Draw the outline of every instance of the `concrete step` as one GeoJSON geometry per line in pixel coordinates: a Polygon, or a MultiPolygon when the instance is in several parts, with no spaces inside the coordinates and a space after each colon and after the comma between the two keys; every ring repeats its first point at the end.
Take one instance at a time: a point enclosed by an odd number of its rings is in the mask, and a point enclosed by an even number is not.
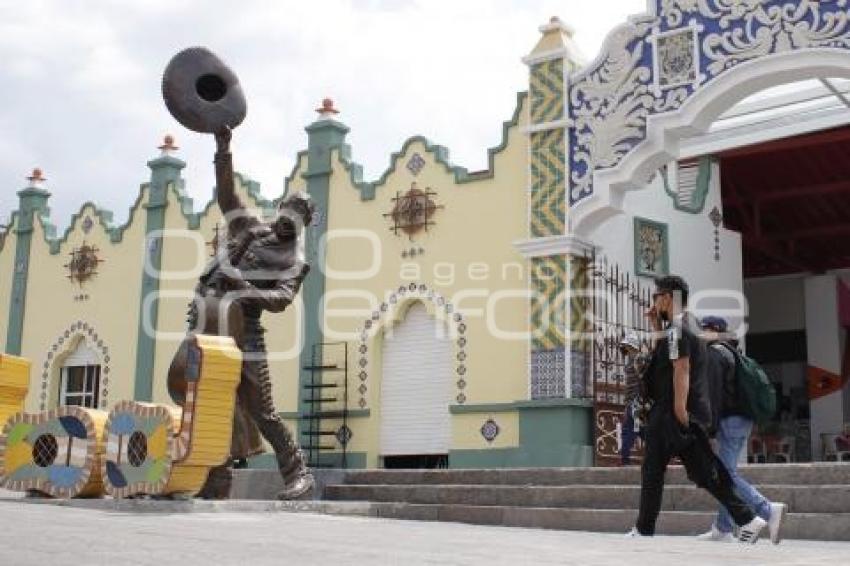
{"type": "MultiPolygon", "coordinates": [[[[435,521],[447,521],[487,525],[584,531],[625,533],[633,526],[638,511],[631,509],[611,510],[589,509],[539,508],[504,506],[435,505],[403,503],[373,503],[373,515],[384,518],[435,521]]],[[[789,514],[782,531],[783,538],[838,541],[850,541],[850,513],[836,514],[789,514]]],[[[693,536],[707,531],[714,517],[714,513],[686,511],[663,511],[657,525],[657,534],[693,536]]],[[[762,536],[767,539],[767,529],[762,536]]]]}
{"type": "MultiPolygon", "coordinates": [[[[381,485],[437,485],[441,484],[490,485],[619,485],[638,484],[640,480],[640,469],[636,466],[616,468],[557,468],[462,470],[451,469],[435,470],[348,470],[345,476],[346,483],[362,485],[376,484],[381,485]]],[[[741,466],[741,474],[755,484],[764,485],[850,485],[850,463],[839,464],[831,463],[808,463],[804,464],[766,464],[741,466]]],[[[669,466],[666,481],[668,485],[689,483],[681,466],[669,466]]]]}
{"type": "MultiPolygon", "coordinates": [[[[514,486],[510,485],[327,485],[322,498],[329,500],[342,501],[402,502],[413,504],[514,507],[538,508],[635,509],[639,506],[640,487],[636,485],[514,486]]],[[[822,485],[810,486],[788,485],[760,486],[760,491],[770,500],[788,503],[791,513],[850,513],[850,485],[822,485]]],[[[716,511],[717,503],[706,491],[691,486],[670,485],[665,487],[663,509],[673,511],[716,511]]]]}

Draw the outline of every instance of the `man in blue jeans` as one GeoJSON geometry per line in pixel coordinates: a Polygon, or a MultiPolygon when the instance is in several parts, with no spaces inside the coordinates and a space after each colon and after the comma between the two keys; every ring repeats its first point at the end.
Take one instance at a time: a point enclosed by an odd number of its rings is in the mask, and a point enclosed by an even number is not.
{"type": "MultiPolygon", "coordinates": [[[[737,473],[737,465],[742,455],[746,453],[748,440],[754,424],[741,407],[736,379],[736,361],[732,350],[736,345],[725,336],[727,324],[724,319],[717,317],[704,317],[701,322],[703,338],[707,340],[708,374],[713,386],[712,404],[717,405],[715,412],[718,419],[716,436],[718,456],[726,467],[732,479],[735,491],[753,510],[758,516],[767,521],[771,540],[775,545],[781,541],[781,527],[787,511],[787,504],[770,502],[753,486],[737,473]]],[[[732,541],[733,521],[726,509],[721,506],[717,518],[708,532],[697,537],[702,540],[724,542],[732,541]]]]}

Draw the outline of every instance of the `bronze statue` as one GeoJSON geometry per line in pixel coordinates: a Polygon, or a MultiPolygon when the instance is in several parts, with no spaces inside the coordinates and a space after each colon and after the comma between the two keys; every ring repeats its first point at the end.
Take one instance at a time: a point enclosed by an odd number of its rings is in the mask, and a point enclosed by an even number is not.
{"type": "MultiPolygon", "coordinates": [[[[303,455],[291,433],[278,416],[273,403],[263,328],[260,321],[263,311],[280,312],[291,304],[309,270],[302,252],[303,231],[314,215],[313,204],[306,195],[294,194],[283,200],[274,221],[265,224],[249,213],[235,192],[230,142],[232,129],[245,118],[245,101],[235,75],[212,53],[202,48],[190,48],[176,55],[168,65],[163,80],[163,94],[167,106],[177,120],[190,129],[215,135],[217,146],[215,160],[217,202],[228,223],[227,239],[201,275],[189,313],[189,333],[196,332],[232,335],[243,353],[242,373],[237,392],[230,460],[210,472],[207,483],[198,495],[207,498],[227,498],[230,490],[233,462],[263,452],[262,436],[273,446],[284,485],[280,499],[295,499],[309,492],[314,483],[303,455]]],[[[186,384],[181,382],[179,369],[186,361],[186,347],[181,345],[169,371],[168,390],[177,404],[182,403],[186,384]]]]}

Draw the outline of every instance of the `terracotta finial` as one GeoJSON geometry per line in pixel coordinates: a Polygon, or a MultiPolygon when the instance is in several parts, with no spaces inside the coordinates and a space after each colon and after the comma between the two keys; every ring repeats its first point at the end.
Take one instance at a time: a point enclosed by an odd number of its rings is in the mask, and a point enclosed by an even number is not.
{"type": "Polygon", "coordinates": [[[26,179],[34,184],[48,180],[43,177],[43,170],[37,167],[32,170],[31,175],[26,179]]]}
{"type": "Polygon", "coordinates": [[[163,139],[163,144],[157,148],[164,151],[171,151],[179,149],[178,147],[174,145],[174,138],[171,134],[166,134],[163,139]]]}
{"type": "Polygon", "coordinates": [[[339,112],[334,106],[333,100],[330,98],[324,98],[321,107],[316,109],[316,112],[323,116],[326,116],[334,114],[338,114],[339,112]]]}

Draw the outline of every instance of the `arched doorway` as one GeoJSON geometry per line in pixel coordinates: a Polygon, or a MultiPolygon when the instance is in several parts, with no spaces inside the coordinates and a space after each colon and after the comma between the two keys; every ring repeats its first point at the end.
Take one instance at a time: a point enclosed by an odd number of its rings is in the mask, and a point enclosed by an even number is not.
{"type": "Polygon", "coordinates": [[[451,435],[449,405],[452,399],[452,342],[441,322],[430,316],[424,304],[417,301],[410,306],[401,321],[385,332],[382,347],[380,453],[386,468],[427,468],[447,466],[451,435]]]}

